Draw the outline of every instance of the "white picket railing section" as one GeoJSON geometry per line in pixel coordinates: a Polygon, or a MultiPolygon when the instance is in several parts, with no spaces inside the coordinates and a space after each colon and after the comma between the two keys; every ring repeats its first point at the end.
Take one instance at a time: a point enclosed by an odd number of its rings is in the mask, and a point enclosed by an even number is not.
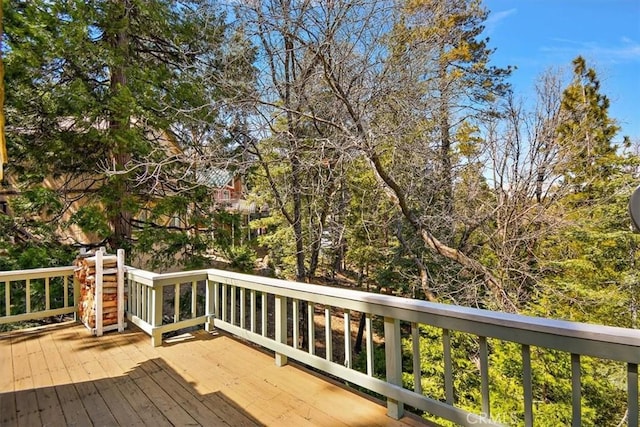
{"type": "MultiPolygon", "coordinates": [[[[625,365],[628,400],[626,426],[638,426],[638,365],[640,361],[640,331],[487,311],[343,289],[292,282],[213,269],[163,274],[127,268],[128,291],[127,312],[129,320],[150,335],[153,346],[162,344],[162,334],[200,325],[209,330],[217,328],[274,351],[277,365],[283,365],[291,358],[326,373],[384,396],[387,400],[388,414],[399,419],[407,405],[465,426],[500,425],[499,420],[491,418],[491,397],[489,379],[489,339],[515,343],[521,348],[523,396],[514,396],[515,401],[522,402],[525,426],[535,425],[532,377],[532,348],[550,349],[566,353],[571,360],[572,408],[572,426],[580,426],[582,422],[581,397],[581,359],[585,356],[614,361],[625,365]],[[452,333],[464,333],[475,337],[479,344],[478,365],[482,413],[472,413],[455,406],[455,395],[466,390],[455,390],[451,339],[452,333]],[[444,401],[425,396],[420,387],[420,367],[419,325],[428,325],[442,330],[441,350],[444,368],[444,401]],[[351,319],[356,313],[365,317],[366,366],[359,371],[354,365],[351,319]],[[414,390],[402,386],[402,332],[413,335],[414,390]],[[374,372],[373,320],[382,323],[385,356],[384,372],[374,372]],[[338,332],[344,345],[344,356],[335,357],[332,347],[338,332]],[[323,327],[313,322],[318,315],[323,318],[323,327]],[[345,328],[336,327],[338,313],[345,328]]],[[[4,288],[5,302],[0,307],[0,324],[74,312],[77,304],[68,304],[70,289],[75,302],[77,295],[69,281],[73,268],[0,272],[0,291],[4,288]],[[32,312],[30,298],[32,286],[44,286],[47,303],[44,310],[32,312]],[[51,309],[50,291],[59,281],[64,285],[64,307],[51,309]],[[26,303],[24,313],[14,313],[12,299],[24,290],[26,303]]]]}
{"type": "Polygon", "coordinates": [[[0,272],[0,324],[40,319],[54,316],[67,315],[77,313],[78,290],[73,280],[74,267],[56,267],[48,268],[0,272]],[[37,301],[32,300],[33,296],[45,297],[37,301]]]}

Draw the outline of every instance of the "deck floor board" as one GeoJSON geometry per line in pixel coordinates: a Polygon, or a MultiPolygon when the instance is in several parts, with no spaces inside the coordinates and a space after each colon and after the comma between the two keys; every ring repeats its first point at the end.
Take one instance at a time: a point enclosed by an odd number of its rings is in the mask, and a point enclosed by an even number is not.
{"type": "Polygon", "coordinates": [[[409,426],[427,425],[414,417],[394,420],[388,417],[384,406],[297,366],[276,367],[272,356],[224,334],[211,334],[201,331],[186,335],[184,340],[153,348],[147,335],[131,325],[124,333],[111,332],[96,338],[83,325],[71,324],[0,334],[0,427],[51,425],[56,426],[114,425],[143,426],[199,425],[204,426],[409,426]]]}

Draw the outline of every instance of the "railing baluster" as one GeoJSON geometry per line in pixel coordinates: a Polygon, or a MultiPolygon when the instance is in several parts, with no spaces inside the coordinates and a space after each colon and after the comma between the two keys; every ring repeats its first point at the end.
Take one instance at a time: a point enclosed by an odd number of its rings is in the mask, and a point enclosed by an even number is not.
{"type": "Polygon", "coordinates": [[[325,357],[327,361],[332,361],[332,354],[333,350],[332,339],[332,327],[331,310],[331,306],[325,306],[325,346],[326,352],[325,357]]]}
{"type": "Polygon", "coordinates": [[[221,310],[220,291],[221,287],[219,282],[215,282],[214,285],[214,293],[213,298],[214,310],[214,314],[217,319],[221,319],[221,310]]]}
{"type": "Polygon", "coordinates": [[[345,367],[351,368],[353,363],[352,360],[352,350],[351,327],[351,317],[349,309],[344,309],[344,337],[345,341],[344,345],[345,349],[345,367]]]}
{"type": "Polygon", "coordinates": [[[78,308],[80,296],[80,281],[75,279],[75,276],[73,279],[73,305],[75,308],[73,315],[74,319],[74,321],[78,321],[78,308]]]}
{"type": "Polygon", "coordinates": [[[372,376],[374,375],[374,355],[373,338],[372,319],[372,315],[369,313],[364,313],[365,317],[366,346],[367,373],[367,375],[372,376]]]}
{"type": "Polygon", "coordinates": [[[485,417],[490,418],[490,408],[489,385],[489,375],[488,356],[488,352],[487,337],[480,337],[479,342],[479,349],[481,381],[482,409],[483,413],[485,417]]]}
{"type": "Polygon", "coordinates": [[[197,283],[196,281],[192,281],[191,286],[191,317],[192,319],[197,317],[197,283]]]}
{"type": "Polygon", "coordinates": [[[229,321],[228,320],[227,315],[227,288],[228,288],[227,284],[223,283],[222,286],[221,313],[221,320],[225,322],[229,321]]]}
{"type": "Polygon", "coordinates": [[[421,377],[421,367],[420,346],[420,342],[419,325],[413,321],[411,325],[412,339],[413,367],[414,383],[414,391],[419,394],[422,394],[421,377]]]}
{"type": "Polygon", "coordinates": [[[138,309],[138,315],[142,320],[147,321],[148,319],[146,315],[147,313],[146,306],[147,286],[142,286],[141,284],[139,288],[138,309]]]}
{"type": "Polygon", "coordinates": [[[577,427],[581,426],[581,379],[580,358],[580,354],[571,354],[571,367],[572,389],[572,426],[577,427]]]}
{"type": "MultiPolygon", "coordinates": [[[[276,342],[286,344],[287,342],[287,298],[280,295],[275,295],[275,338],[276,342]]],[[[275,357],[275,362],[277,366],[283,366],[287,364],[287,356],[276,352],[275,357]]]]}
{"type": "Polygon", "coordinates": [[[633,363],[627,363],[627,378],[628,400],[628,413],[627,426],[639,426],[638,381],[638,365],[633,363]]]}
{"type": "Polygon", "coordinates": [[[146,297],[146,289],[147,287],[139,283],[138,285],[138,289],[137,306],[138,304],[137,313],[138,317],[146,321],[146,308],[144,311],[143,308],[146,307],[145,301],[146,297]]]}
{"type": "Polygon", "coordinates": [[[128,306],[128,310],[129,314],[133,315],[138,316],[137,307],[137,287],[138,289],[137,282],[133,279],[129,279],[129,292],[127,304],[128,306]]]}
{"type": "Polygon", "coordinates": [[[314,317],[315,311],[315,304],[309,301],[307,304],[307,309],[308,331],[308,350],[310,355],[315,355],[315,321],[314,317]]]}
{"type": "Polygon", "coordinates": [[[250,292],[250,328],[251,332],[255,333],[256,331],[256,309],[257,311],[256,304],[256,291],[252,289],[250,292]]]}
{"type": "Polygon", "coordinates": [[[523,375],[523,386],[524,408],[524,419],[525,427],[533,427],[533,410],[532,375],[531,364],[530,347],[527,345],[522,345],[523,375]]]}
{"type": "Polygon", "coordinates": [[[11,294],[10,290],[11,286],[11,281],[8,280],[4,282],[5,286],[5,312],[7,317],[11,315],[10,306],[11,308],[11,300],[10,298],[11,294]]]}
{"type": "Polygon", "coordinates": [[[299,347],[300,328],[299,326],[300,322],[299,311],[299,299],[292,299],[292,312],[293,334],[293,348],[298,349],[299,347]]]}
{"type": "Polygon", "coordinates": [[[232,285],[230,287],[230,318],[229,322],[233,325],[237,325],[237,311],[236,307],[237,303],[237,287],[232,285]]]}
{"type": "Polygon", "coordinates": [[[63,304],[63,308],[67,308],[69,306],[68,303],[68,297],[69,299],[68,292],[68,276],[64,276],[63,279],[63,300],[64,298],[63,304]]]}
{"type": "Polygon", "coordinates": [[[245,320],[246,312],[246,290],[243,286],[240,289],[240,328],[245,329],[245,324],[246,324],[245,320]]]}
{"type": "Polygon", "coordinates": [[[214,296],[216,291],[216,288],[214,284],[211,280],[207,279],[206,281],[205,304],[205,315],[207,316],[207,320],[205,324],[205,330],[209,332],[213,331],[214,324],[215,308],[215,300],[214,296]]]}
{"type": "Polygon", "coordinates": [[[446,403],[453,406],[454,400],[453,373],[452,365],[451,346],[451,339],[450,332],[447,328],[442,330],[443,347],[444,369],[444,377],[445,389],[446,403]]]}
{"type": "Polygon", "coordinates": [[[26,279],[25,288],[26,298],[25,302],[26,308],[26,313],[30,313],[31,311],[31,300],[30,279],[26,279]]]}
{"type": "Polygon", "coordinates": [[[180,283],[175,283],[174,286],[174,323],[176,323],[180,321],[180,303],[181,295],[180,283]]]}
{"type": "Polygon", "coordinates": [[[145,302],[146,306],[146,313],[147,311],[146,320],[147,322],[152,324],[153,320],[153,303],[154,301],[153,296],[153,292],[154,292],[152,287],[146,287],[146,298],[145,302]]]}
{"type": "Polygon", "coordinates": [[[50,277],[46,277],[45,280],[45,310],[50,310],[51,305],[50,302],[50,277]]]}
{"type": "Polygon", "coordinates": [[[267,295],[265,291],[261,292],[261,335],[264,337],[268,336],[267,335],[267,309],[268,311],[267,302],[267,295]]]}

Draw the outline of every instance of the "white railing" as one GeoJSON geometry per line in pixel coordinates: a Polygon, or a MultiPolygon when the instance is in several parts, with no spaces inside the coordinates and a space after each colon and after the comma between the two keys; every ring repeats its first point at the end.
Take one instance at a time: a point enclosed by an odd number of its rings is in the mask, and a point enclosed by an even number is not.
{"type": "Polygon", "coordinates": [[[73,280],[74,267],[56,267],[48,268],[0,272],[0,324],[33,320],[56,316],[75,314],[77,310],[78,289],[73,280]]]}
{"type": "Polygon", "coordinates": [[[134,321],[150,334],[154,345],[162,343],[160,333],[202,323],[208,329],[215,327],[274,351],[277,365],[285,365],[290,358],[386,397],[390,416],[397,418],[402,416],[405,404],[462,425],[501,425],[491,417],[488,338],[519,344],[522,360],[522,400],[525,427],[534,425],[531,348],[536,347],[564,352],[571,357],[572,411],[572,425],[581,426],[581,357],[586,356],[621,362],[626,366],[628,405],[627,426],[638,425],[638,378],[637,367],[640,362],[640,331],[508,314],[369,293],[286,281],[212,269],[159,275],[130,269],[129,276],[134,290],[130,302],[140,321],[134,321]],[[452,333],[465,333],[476,337],[479,343],[478,365],[482,414],[471,413],[455,406],[454,376],[451,339],[452,333]],[[419,325],[427,325],[441,329],[444,372],[444,401],[425,396],[420,389],[419,325]],[[355,313],[365,317],[366,368],[360,371],[353,366],[352,317],[355,313]],[[380,319],[384,325],[385,359],[384,379],[376,378],[374,371],[373,319],[380,319]],[[401,341],[405,328],[413,338],[414,390],[402,386],[403,373],[401,341]],[[185,320],[178,316],[179,286],[191,286],[191,315],[185,320]],[[162,324],[163,300],[156,300],[167,294],[166,287],[174,287],[174,302],[168,309],[176,311],[171,324],[162,324]],[[337,329],[333,325],[338,311],[343,325],[350,325],[340,333],[345,356],[335,357],[333,350],[337,329]],[[206,300],[201,313],[196,313],[196,291],[206,300]],[[324,333],[324,339],[317,339],[317,331],[324,333]],[[308,344],[302,347],[303,336],[308,344]],[[323,317],[319,325],[316,317],[323,317]]]}
{"type": "Polygon", "coordinates": [[[211,318],[212,313],[204,313],[205,302],[199,303],[199,297],[203,298],[208,294],[204,286],[207,280],[207,270],[160,274],[132,268],[128,268],[126,274],[128,285],[127,315],[129,320],[152,337],[152,345],[157,346],[162,344],[162,334],[198,325],[204,325],[211,318]]]}
{"type": "MultiPolygon", "coordinates": [[[[161,345],[163,334],[185,328],[201,325],[210,330],[215,327],[274,351],[276,364],[283,365],[291,358],[326,373],[384,396],[387,400],[388,414],[396,418],[402,417],[404,404],[462,425],[500,425],[498,417],[491,418],[490,365],[491,343],[498,341],[518,344],[522,366],[521,379],[522,396],[513,396],[515,402],[520,402],[525,426],[533,426],[535,422],[532,367],[533,349],[542,348],[566,353],[571,362],[571,387],[572,426],[580,426],[582,422],[582,391],[581,362],[586,356],[623,364],[626,375],[627,426],[638,426],[638,365],[640,361],[640,331],[508,314],[369,293],[286,281],[211,269],[178,273],[160,274],[129,268],[127,274],[129,320],[151,336],[153,345],[161,345]],[[451,337],[455,334],[469,334],[478,342],[477,374],[480,379],[481,413],[473,413],[456,406],[455,395],[468,391],[455,389],[451,337]],[[443,371],[443,400],[422,393],[420,385],[420,328],[423,324],[440,330],[443,371]],[[353,347],[354,317],[364,316],[365,362],[362,368],[355,366],[353,347]],[[379,335],[385,342],[384,372],[374,372],[374,338],[379,335]],[[413,337],[412,358],[415,366],[407,372],[402,367],[402,341],[404,337],[413,337]],[[413,376],[415,386],[410,389],[403,385],[402,377],[409,374],[413,376]],[[338,342],[344,347],[344,354],[336,355],[332,346],[338,342]],[[380,330],[374,333],[374,324],[381,324],[380,330]]],[[[68,292],[72,267],[64,269],[53,269],[0,273],[0,291],[4,283],[5,305],[4,317],[0,306],[0,323],[33,318],[30,311],[29,288],[42,283],[47,294],[61,280],[68,292]],[[26,313],[14,313],[11,308],[16,289],[25,291],[26,313]]],[[[75,311],[74,305],[38,311],[37,315],[75,311]]]]}

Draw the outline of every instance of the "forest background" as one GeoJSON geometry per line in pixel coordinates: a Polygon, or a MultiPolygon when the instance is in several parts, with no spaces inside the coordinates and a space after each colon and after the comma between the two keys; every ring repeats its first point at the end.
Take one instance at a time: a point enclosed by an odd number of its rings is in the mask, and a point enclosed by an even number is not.
{"type": "MultiPolygon", "coordinates": [[[[513,68],[492,66],[493,47],[481,37],[488,12],[477,0],[334,0],[325,2],[282,0],[236,2],[147,0],[87,1],[3,1],[4,112],[8,159],[4,175],[12,177],[15,194],[0,221],[1,270],[70,264],[78,246],[61,243],[58,231],[74,223],[96,239],[91,244],[125,249],[132,257],[153,253],[153,268],[197,267],[211,263],[212,254],[229,260],[232,268],[252,272],[257,254],[275,275],[300,281],[344,284],[438,302],[633,328],[638,328],[638,237],[632,229],[626,206],[638,180],[638,142],[621,136],[594,66],[577,56],[568,75],[550,69],[533,82],[537,99],[524,101],[508,85],[513,68]],[[267,213],[249,222],[216,204],[202,175],[212,169],[226,169],[244,178],[250,201],[267,213]],[[66,210],[80,199],[83,206],[63,224],[66,210]],[[42,185],[48,176],[63,183],[54,189],[42,185]],[[173,150],[161,142],[169,135],[173,150]]],[[[571,368],[561,355],[540,352],[533,370],[538,421],[557,426],[570,418],[570,383],[560,380],[571,368]]],[[[585,362],[584,425],[615,425],[624,418],[625,404],[617,367],[585,362]]],[[[498,343],[492,350],[492,392],[511,396],[519,354],[498,343]]],[[[462,336],[454,341],[460,382],[471,382],[476,342],[462,336]]],[[[424,391],[443,399],[434,374],[423,375],[424,391]]],[[[478,410],[479,395],[458,396],[458,405],[478,410]]],[[[422,344],[427,355],[435,332],[424,328],[422,344]]],[[[506,401],[496,413],[518,414],[506,401]]],[[[428,356],[422,369],[431,369],[428,356]]]]}

